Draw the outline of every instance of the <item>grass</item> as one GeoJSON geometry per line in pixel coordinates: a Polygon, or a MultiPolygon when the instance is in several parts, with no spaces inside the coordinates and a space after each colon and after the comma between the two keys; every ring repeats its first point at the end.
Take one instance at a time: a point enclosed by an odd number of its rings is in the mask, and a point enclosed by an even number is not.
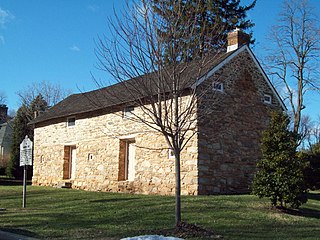
{"type": "MultiPolygon", "coordinates": [[[[7,210],[0,210],[0,230],[12,232],[42,239],[118,239],[124,237],[148,234],[156,234],[165,229],[171,229],[174,225],[174,197],[164,196],[155,196],[135,195],[95,192],[90,192],[78,190],[28,186],[27,191],[27,208],[22,210],[22,186],[0,186],[0,207],[7,210]]],[[[182,216],[183,220],[214,231],[225,239],[288,239],[292,240],[299,239],[320,239],[320,192],[312,192],[308,203],[304,205],[299,212],[285,213],[269,208],[269,202],[250,195],[196,196],[182,197],[182,216]]]]}

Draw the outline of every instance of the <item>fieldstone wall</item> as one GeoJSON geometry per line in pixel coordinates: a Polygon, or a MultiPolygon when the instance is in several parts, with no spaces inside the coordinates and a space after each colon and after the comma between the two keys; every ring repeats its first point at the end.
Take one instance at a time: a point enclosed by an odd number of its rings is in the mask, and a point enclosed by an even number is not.
{"type": "MultiPolygon", "coordinates": [[[[76,125],[71,127],[67,127],[67,119],[59,119],[36,126],[34,144],[34,166],[33,185],[61,186],[66,182],[71,182],[73,188],[77,188],[95,191],[126,192],[148,194],[174,194],[175,181],[174,158],[169,157],[167,145],[163,136],[157,132],[137,122],[122,117],[122,111],[100,112],[83,114],[76,117],[76,125]],[[134,181],[123,181],[123,176],[118,175],[122,165],[121,147],[123,139],[134,140],[136,145],[135,158],[135,176],[134,181]],[[75,177],[63,180],[64,151],[66,146],[76,146],[75,177]]],[[[201,85],[207,93],[198,101],[197,120],[197,133],[191,139],[181,154],[181,172],[182,194],[187,195],[248,192],[256,168],[256,164],[261,156],[260,149],[260,140],[262,131],[266,129],[269,119],[269,110],[274,109],[281,109],[280,104],[247,51],[243,51],[201,85]],[[213,90],[213,82],[223,83],[223,91],[213,90]],[[264,103],[264,94],[272,95],[272,104],[264,103]]]]}
{"type": "Polygon", "coordinates": [[[261,133],[267,127],[269,119],[269,111],[272,109],[281,109],[280,105],[267,83],[249,55],[248,51],[243,51],[203,84],[211,86],[214,81],[223,83],[223,92],[215,91],[208,91],[204,99],[199,105],[211,107],[213,112],[204,114],[199,107],[198,115],[201,116],[199,123],[199,136],[198,140],[199,156],[198,166],[199,172],[199,183],[198,194],[205,194],[232,193],[241,193],[248,192],[256,168],[256,164],[261,156],[260,145],[261,133]],[[272,105],[264,103],[264,94],[272,95],[272,105]]]}
{"type": "MultiPolygon", "coordinates": [[[[173,195],[175,191],[175,179],[174,158],[169,158],[167,143],[162,135],[140,123],[122,117],[122,111],[110,113],[99,113],[76,116],[75,126],[67,127],[67,119],[59,119],[42,125],[36,126],[34,134],[34,162],[33,185],[60,186],[67,182],[71,182],[73,188],[77,188],[95,191],[127,192],[147,194],[154,194],[173,195]],[[134,139],[136,144],[135,159],[135,181],[119,181],[119,166],[120,142],[124,139],[134,139]],[[65,146],[76,146],[75,177],[63,180],[64,152],[65,146]]],[[[198,193],[198,180],[197,161],[198,157],[197,144],[197,134],[188,143],[181,156],[182,195],[194,195],[198,193]]]]}

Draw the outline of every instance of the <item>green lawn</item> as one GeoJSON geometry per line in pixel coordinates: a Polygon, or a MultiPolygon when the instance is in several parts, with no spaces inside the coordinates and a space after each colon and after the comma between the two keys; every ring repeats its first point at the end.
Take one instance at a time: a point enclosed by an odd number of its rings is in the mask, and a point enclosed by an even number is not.
{"type": "MultiPolygon", "coordinates": [[[[22,186],[0,186],[0,209],[5,207],[6,211],[0,210],[0,230],[9,231],[44,239],[107,239],[157,233],[161,230],[173,228],[174,222],[174,197],[119,194],[41,187],[28,186],[27,193],[27,208],[22,210],[22,186]]],[[[189,223],[193,223],[204,228],[214,230],[225,239],[310,239],[320,239],[320,192],[312,192],[308,204],[305,204],[297,214],[286,214],[269,208],[268,201],[259,199],[255,196],[247,195],[217,196],[190,196],[182,198],[182,218],[189,223]]]]}

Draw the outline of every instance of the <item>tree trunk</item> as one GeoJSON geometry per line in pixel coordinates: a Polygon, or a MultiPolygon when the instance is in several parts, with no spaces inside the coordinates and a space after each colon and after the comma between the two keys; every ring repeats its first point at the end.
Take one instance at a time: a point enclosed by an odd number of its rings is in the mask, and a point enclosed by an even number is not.
{"type": "MultiPolygon", "coordinates": [[[[298,134],[301,120],[301,112],[303,109],[303,80],[304,82],[303,69],[304,68],[299,62],[298,77],[298,86],[297,93],[298,91],[297,101],[297,105],[296,109],[297,109],[294,116],[294,133],[298,134]]],[[[298,62],[302,61],[304,60],[301,60],[298,62]]]]}
{"type": "Polygon", "coordinates": [[[175,176],[176,180],[175,193],[175,223],[176,227],[178,226],[181,221],[181,187],[180,168],[180,151],[179,151],[175,149],[174,151],[175,155],[175,176]]]}

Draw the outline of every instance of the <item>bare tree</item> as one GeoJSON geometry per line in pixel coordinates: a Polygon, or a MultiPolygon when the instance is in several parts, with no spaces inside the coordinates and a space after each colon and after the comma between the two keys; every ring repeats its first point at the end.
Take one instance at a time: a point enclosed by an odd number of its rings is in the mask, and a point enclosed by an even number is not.
{"type": "MultiPolygon", "coordinates": [[[[208,86],[212,90],[212,86],[198,85],[198,79],[204,75],[212,63],[220,55],[219,51],[211,51],[209,45],[204,47],[207,53],[195,61],[181,61],[183,53],[189,46],[176,44],[177,39],[183,38],[188,39],[197,32],[206,30],[197,28],[197,19],[186,17],[186,11],[180,1],[172,1],[174,11],[167,18],[171,20],[170,26],[155,13],[149,1],[142,0],[130,4],[122,15],[115,15],[115,19],[109,19],[109,25],[113,35],[109,38],[105,36],[99,38],[97,42],[96,54],[98,59],[98,64],[100,69],[112,75],[114,81],[118,83],[123,91],[113,92],[109,91],[106,96],[110,101],[115,100],[115,102],[137,107],[143,114],[134,113],[134,120],[146,125],[162,134],[167,142],[169,148],[174,152],[175,160],[175,191],[176,201],[175,210],[176,214],[175,218],[177,226],[181,221],[181,211],[180,154],[188,142],[197,132],[197,121],[214,109],[205,108],[201,108],[201,102],[208,86]],[[165,54],[169,54],[170,64],[165,63],[164,50],[168,48],[168,41],[171,48],[165,54]],[[182,30],[179,20],[183,17],[189,20],[184,22],[182,30]],[[159,35],[161,29],[166,29],[166,37],[159,35]]],[[[215,31],[223,33],[223,26],[216,24],[215,31]]],[[[165,9],[165,1],[161,1],[157,7],[165,9]]],[[[96,81],[100,87],[110,84],[96,81]]],[[[211,96],[212,108],[217,98],[211,96]]],[[[195,0],[195,8],[197,5],[195,0]]]]}
{"type": "Polygon", "coordinates": [[[283,6],[278,25],[273,26],[268,45],[274,47],[269,50],[269,57],[267,57],[267,64],[269,67],[269,72],[280,85],[280,91],[287,102],[293,118],[293,128],[295,133],[299,132],[302,116],[302,111],[305,107],[305,96],[307,92],[320,89],[319,73],[318,70],[320,38],[320,30],[317,18],[314,13],[314,9],[310,5],[308,0],[285,0],[283,6]]]}
{"type": "Polygon", "coordinates": [[[306,115],[302,116],[299,130],[300,136],[299,145],[303,144],[302,145],[302,147],[303,149],[310,148],[313,140],[313,132],[315,128],[315,124],[314,123],[309,115],[306,115]]]}
{"type": "Polygon", "coordinates": [[[320,116],[318,116],[318,120],[317,120],[313,131],[314,141],[316,144],[320,144],[320,116]]]}
{"type": "Polygon", "coordinates": [[[312,120],[310,116],[308,115],[303,115],[301,119],[301,122],[299,132],[301,137],[300,142],[302,149],[307,150],[313,151],[314,146],[318,145],[320,142],[320,117],[318,117],[318,120],[312,120]]]}
{"type": "Polygon", "coordinates": [[[313,122],[312,129],[311,127],[310,134],[307,139],[308,139],[309,146],[309,150],[311,150],[311,152],[315,152],[315,147],[316,149],[318,145],[319,147],[320,141],[320,118],[319,116],[318,121],[313,122]]]}
{"type": "Polygon", "coordinates": [[[0,104],[5,104],[6,102],[6,98],[7,100],[5,93],[1,92],[0,93],[0,104]]]}
{"type": "Polygon", "coordinates": [[[25,89],[18,92],[17,93],[18,97],[19,95],[21,105],[24,105],[29,106],[36,97],[41,94],[41,95],[46,102],[47,102],[48,106],[52,106],[62,100],[70,94],[70,91],[62,88],[59,84],[54,84],[50,82],[46,81],[44,81],[37,83],[35,82],[31,84],[25,89]]]}

